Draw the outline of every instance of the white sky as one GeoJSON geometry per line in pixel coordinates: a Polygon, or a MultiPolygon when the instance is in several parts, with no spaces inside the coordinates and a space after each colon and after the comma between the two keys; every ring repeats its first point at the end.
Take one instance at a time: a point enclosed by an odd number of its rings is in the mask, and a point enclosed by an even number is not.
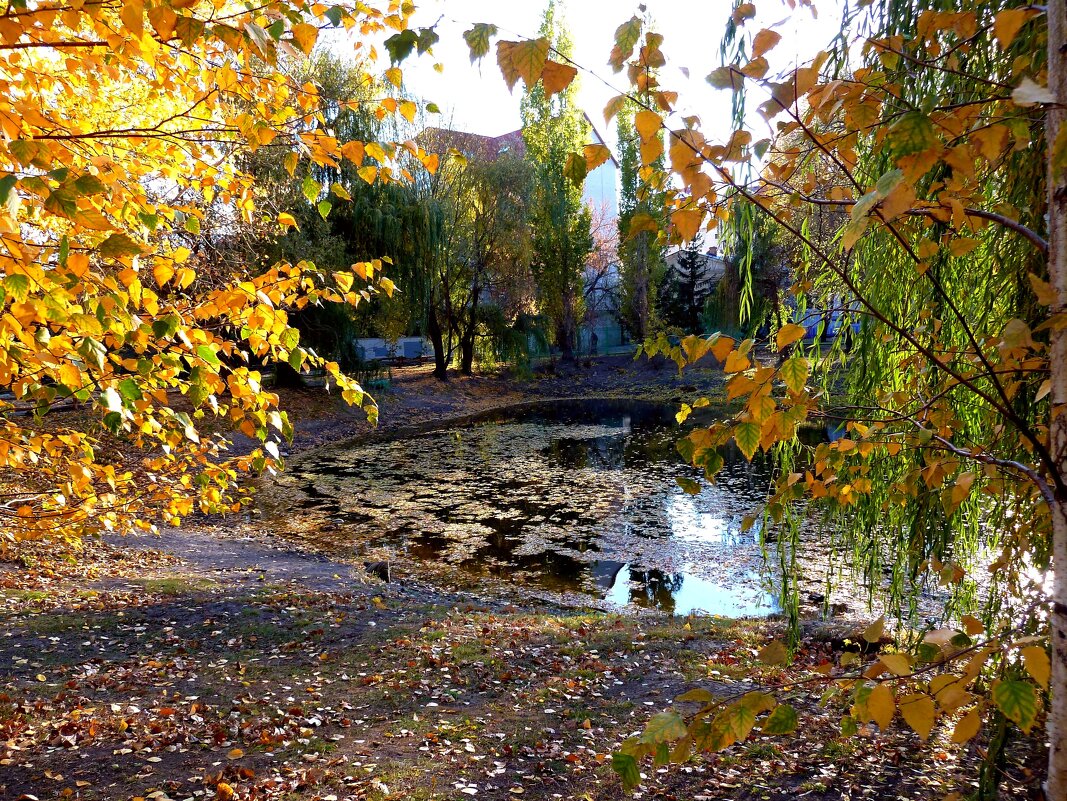
{"type": "MultiPolygon", "coordinates": [[[[536,37],[545,3],[541,0],[421,0],[413,24],[414,28],[436,24],[441,40],[433,49],[433,58],[411,56],[403,65],[407,90],[440,106],[442,124],[486,135],[496,135],[520,128],[519,105],[523,85],[519,81],[513,95],[508,92],[495,63],[495,46],[479,65],[469,65],[469,52],[461,34],[476,22],[497,24],[502,38],[536,37]],[[436,61],[445,67],[440,73],[432,68],[436,61]]],[[[706,135],[729,134],[729,93],[712,89],[704,77],[719,64],[719,47],[724,24],[731,7],[731,0],[645,0],[658,31],[666,37],[662,48],[669,62],[660,75],[665,88],[680,91],[679,112],[701,116],[706,135]],[[689,79],[682,74],[681,67],[689,68],[689,79]]],[[[607,140],[614,142],[614,125],[605,126],[602,113],[605,103],[626,84],[623,75],[615,75],[607,62],[616,27],[637,12],[637,0],[568,0],[565,18],[574,43],[574,60],[618,88],[613,89],[589,74],[580,74],[580,103],[607,140]]],[[[752,33],[770,25],[784,37],[768,57],[773,71],[808,59],[830,42],[840,23],[842,0],[822,0],[816,21],[808,9],[791,10],[780,0],[764,0],[756,5],[760,15],[747,23],[752,33]]],[[[757,140],[765,133],[755,129],[757,140]]]]}

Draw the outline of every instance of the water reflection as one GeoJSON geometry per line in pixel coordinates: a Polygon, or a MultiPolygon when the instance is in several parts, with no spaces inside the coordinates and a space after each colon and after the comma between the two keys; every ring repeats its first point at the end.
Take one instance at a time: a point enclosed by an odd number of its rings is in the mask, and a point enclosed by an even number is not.
{"type": "Polygon", "coordinates": [[[279,481],[290,495],[298,495],[304,515],[322,516],[320,539],[357,551],[385,547],[402,559],[428,561],[471,576],[491,576],[534,589],[591,595],[620,605],[631,604],[681,614],[698,610],[721,615],[759,615],[775,611],[775,575],[763,565],[756,531],[741,532],[741,520],[765,497],[770,475],[765,465],[747,463],[738,453],[726,453],[726,464],[716,484],[706,484],[698,495],[685,495],[674,479],[699,475],[680,461],[673,447],[679,434],[667,408],[603,402],[536,409],[462,428],[318,453],[295,464],[279,481]]]}

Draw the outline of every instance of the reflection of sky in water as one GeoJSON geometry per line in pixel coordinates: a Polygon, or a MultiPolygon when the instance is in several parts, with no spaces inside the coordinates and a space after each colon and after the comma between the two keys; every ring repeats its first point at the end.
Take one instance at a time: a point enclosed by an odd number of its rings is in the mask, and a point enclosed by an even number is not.
{"type": "Polygon", "coordinates": [[[631,604],[654,607],[677,614],[701,611],[727,617],[760,616],[780,611],[781,607],[773,594],[760,586],[758,574],[753,573],[745,577],[752,584],[747,586],[736,581],[721,583],[702,577],[694,572],[685,572],[668,578],[666,586],[660,581],[650,581],[645,571],[624,564],[606,599],[620,606],[631,604]]]}
{"type": "Polygon", "coordinates": [[[278,482],[297,497],[301,515],[322,516],[322,539],[355,550],[384,549],[400,558],[435,562],[477,576],[493,576],[521,586],[554,592],[590,594],[620,604],[631,603],[677,613],[699,610],[722,615],[758,615],[777,610],[761,576],[775,583],[766,571],[754,531],[741,533],[741,520],[764,499],[769,477],[766,469],[728,452],[722,474],[697,495],[684,494],[675,479],[700,475],[680,461],[673,445],[680,433],[661,408],[608,411],[587,406],[567,408],[550,416],[544,412],[402,439],[317,453],[296,463],[278,482]]]}
{"type": "Polygon", "coordinates": [[[687,494],[672,494],[665,499],[666,512],[673,537],[682,541],[720,545],[739,544],[742,537],[740,527],[735,520],[723,517],[721,511],[705,509],[707,503],[687,494]]]}

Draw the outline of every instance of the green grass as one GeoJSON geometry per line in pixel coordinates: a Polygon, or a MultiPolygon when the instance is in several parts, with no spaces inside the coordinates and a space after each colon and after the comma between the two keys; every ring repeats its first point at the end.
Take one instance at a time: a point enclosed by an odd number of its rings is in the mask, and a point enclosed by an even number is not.
{"type": "Polygon", "coordinates": [[[214,581],[192,577],[161,577],[159,578],[146,578],[134,579],[133,583],[139,585],[148,593],[167,596],[178,596],[207,591],[217,588],[218,586],[214,581]]]}

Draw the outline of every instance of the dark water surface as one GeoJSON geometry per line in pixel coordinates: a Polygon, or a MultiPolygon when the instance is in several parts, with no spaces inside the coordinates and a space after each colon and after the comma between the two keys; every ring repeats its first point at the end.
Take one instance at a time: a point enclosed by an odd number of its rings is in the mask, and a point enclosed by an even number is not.
{"type": "Polygon", "coordinates": [[[775,572],[764,563],[756,529],[741,532],[742,519],[764,500],[770,476],[767,466],[749,463],[738,453],[726,454],[726,465],[715,484],[704,483],[699,495],[688,495],[675,483],[678,477],[698,477],[699,473],[681,462],[673,446],[680,434],[672,409],[657,405],[600,401],[558,404],[528,408],[470,425],[386,441],[326,449],[294,462],[278,482],[298,499],[301,514],[313,514],[324,520],[322,537],[360,553],[385,550],[399,562],[415,560],[446,566],[469,576],[491,576],[532,590],[585,594],[621,605],[632,604],[678,614],[699,611],[726,616],[761,615],[777,611],[775,572]]]}

